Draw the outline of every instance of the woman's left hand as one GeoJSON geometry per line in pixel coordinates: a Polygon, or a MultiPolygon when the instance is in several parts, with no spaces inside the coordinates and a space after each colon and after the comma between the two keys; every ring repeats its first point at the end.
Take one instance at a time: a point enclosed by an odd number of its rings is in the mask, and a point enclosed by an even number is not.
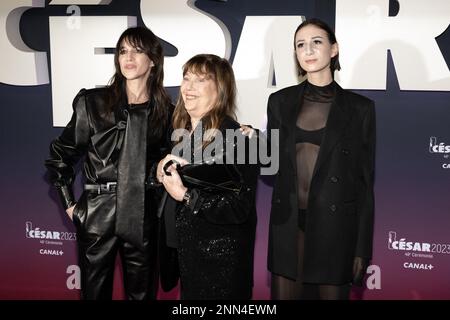
{"type": "Polygon", "coordinates": [[[185,193],[186,193],[187,189],[183,184],[181,178],[176,169],[176,165],[172,164],[168,169],[167,171],[171,173],[171,175],[164,175],[161,180],[166,190],[170,195],[173,198],[178,201],[182,201],[185,193]]]}
{"type": "Polygon", "coordinates": [[[242,135],[247,136],[251,139],[255,133],[255,129],[253,129],[253,127],[249,125],[241,125],[239,130],[241,131],[242,135]]]}

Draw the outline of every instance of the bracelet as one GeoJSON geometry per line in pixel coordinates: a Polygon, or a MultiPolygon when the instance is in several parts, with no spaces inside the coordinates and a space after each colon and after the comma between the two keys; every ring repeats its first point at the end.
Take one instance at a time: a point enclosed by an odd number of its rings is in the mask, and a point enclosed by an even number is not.
{"type": "Polygon", "coordinates": [[[184,193],[183,198],[183,202],[188,206],[190,205],[191,197],[192,199],[192,194],[189,189],[184,193]]]}

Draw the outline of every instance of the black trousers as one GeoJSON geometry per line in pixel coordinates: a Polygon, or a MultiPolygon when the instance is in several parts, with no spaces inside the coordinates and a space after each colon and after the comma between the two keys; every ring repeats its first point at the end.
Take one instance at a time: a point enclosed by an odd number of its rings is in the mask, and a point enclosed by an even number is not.
{"type": "Polygon", "coordinates": [[[123,271],[123,281],[126,298],[132,300],[142,300],[155,299],[158,288],[157,241],[158,222],[156,218],[146,217],[144,224],[144,248],[138,248],[120,238],[114,234],[115,214],[114,208],[104,204],[101,210],[97,210],[92,216],[88,215],[82,219],[83,223],[74,214],[74,221],[77,228],[77,235],[79,259],[81,274],[81,298],[85,300],[111,300],[112,296],[115,265],[117,253],[120,257],[123,271]]]}

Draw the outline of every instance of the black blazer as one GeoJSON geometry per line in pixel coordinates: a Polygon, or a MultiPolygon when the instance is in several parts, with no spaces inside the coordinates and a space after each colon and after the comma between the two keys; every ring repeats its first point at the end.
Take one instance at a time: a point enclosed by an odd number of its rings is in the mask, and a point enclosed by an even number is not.
{"type": "MultiPolygon", "coordinates": [[[[353,260],[355,256],[371,259],[372,247],[374,208],[373,184],[374,180],[375,126],[374,102],[365,97],[343,89],[337,85],[336,95],[330,110],[323,139],[311,181],[306,220],[304,263],[304,283],[341,284],[351,282],[353,260]]],[[[279,148],[280,169],[276,177],[272,199],[269,233],[268,268],[271,272],[293,279],[297,278],[297,266],[298,202],[297,197],[295,133],[296,119],[306,82],[286,88],[270,95],[268,102],[268,130],[280,129],[279,148]]]]}

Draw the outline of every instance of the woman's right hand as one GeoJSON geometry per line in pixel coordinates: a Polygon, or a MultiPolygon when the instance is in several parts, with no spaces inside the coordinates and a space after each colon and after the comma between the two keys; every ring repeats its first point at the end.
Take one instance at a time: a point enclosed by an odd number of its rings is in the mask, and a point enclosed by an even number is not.
{"type": "Polygon", "coordinates": [[[367,269],[369,265],[369,260],[365,258],[360,257],[356,257],[354,258],[353,267],[353,280],[352,282],[354,285],[361,286],[363,285],[363,279],[366,273],[367,269]]]}
{"type": "Polygon", "coordinates": [[[70,219],[73,221],[73,211],[75,207],[75,205],[74,205],[71,207],[66,209],[66,212],[70,219]]]}
{"type": "Polygon", "coordinates": [[[166,157],[161,160],[158,164],[156,173],[157,179],[160,183],[163,183],[163,179],[165,175],[164,169],[163,169],[166,163],[171,160],[177,161],[181,166],[183,166],[189,163],[188,161],[180,157],[170,154],[169,153],[166,157]]]}
{"type": "Polygon", "coordinates": [[[180,176],[179,175],[177,171],[177,165],[173,164],[169,166],[168,171],[171,174],[169,175],[164,174],[163,180],[162,182],[166,190],[172,198],[176,200],[177,201],[183,201],[184,196],[187,191],[188,191],[186,187],[184,186],[180,176]]]}

